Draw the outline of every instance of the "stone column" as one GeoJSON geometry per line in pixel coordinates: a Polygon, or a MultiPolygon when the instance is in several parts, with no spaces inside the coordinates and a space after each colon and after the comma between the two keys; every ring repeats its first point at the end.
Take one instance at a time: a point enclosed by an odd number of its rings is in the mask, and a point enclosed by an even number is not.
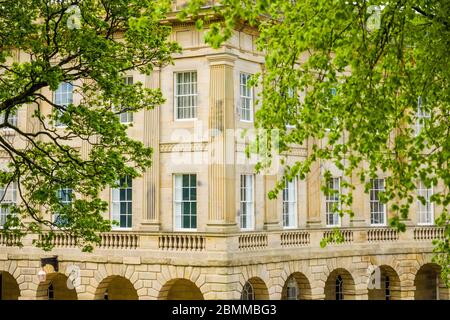
{"type": "MultiPolygon", "coordinates": [[[[142,218],[140,228],[141,230],[152,231],[158,231],[160,227],[159,207],[160,199],[160,179],[159,174],[160,160],[159,156],[160,128],[160,107],[155,105],[155,108],[151,110],[144,110],[144,134],[143,141],[146,147],[151,147],[153,150],[151,167],[147,169],[143,176],[143,191],[142,218]]],[[[155,69],[151,75],[146,77],[146,87],[151,88],[160,88],[160,69],[155,69]]]]}
{"type": "MultiPolygon", "coordinates": [[[[276,230],[281,229],[282,221],[278,215],[280,211],[278,207],[278,199],[269,199],[268,194],[269,191],[273,190],[276,184],[277,180],[277,175],[265,175],[264,178],[265,214],[264,230],[276,230]]],[[[278,193],[278,197],[282,197],[282,192],[278,193]]]]}
{"type": "Polygon", "coordinates": [[[351,226],[358,227],[366,226],[366,217],[365,215],[367,210],[366,207],[367,204],[365,200],[369,195],[364,192],[365,186],[363,182],[361,182],[357,174],[354,171],[351,178],[351,182],[354,184],[355,188],[353,191],[353,196],[352,211],[354,212],[354,216],[351,222],[351,226]]]}
{"type": "Polygon", "coordinates": [[[208,181],[208,191],[209,197],[207,230],[214,232],[234,231],[237,230],[236,217],[236,203],[235,192],[236,188],[235,173],[235,140],[234,136],[235,122],[234,89],[234,74],[233,76],[235,56],[230,54],[220,54],[207,57],[210,64],[210,85],[209,116],[208,181]]]}

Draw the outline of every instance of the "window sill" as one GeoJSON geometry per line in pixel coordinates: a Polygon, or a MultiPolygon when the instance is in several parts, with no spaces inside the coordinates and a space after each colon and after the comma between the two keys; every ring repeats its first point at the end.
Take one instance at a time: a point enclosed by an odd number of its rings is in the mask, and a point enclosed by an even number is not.
{"type": "Polygon", "coordinates": [[[120,227],[114,227],[110,230],[113,231],[132,231],[132,228],[128,228],[122,227],[124,228],[120,227]]]}
{"type": "Polygon", "coordinates": [[[385,223],[381,224],[370,224],[370,227],[387,227],[387,224],[385,223]]]}
{"type": "Polygon", "coordinates": [[[251,232],[256,230],[253,228],[240,228],[240,231],[243,232],[251,232]]]}
{"type": "Polygon", "coordinates": [[[185,122],[196,121],[199,119],[197,118],[184,118],[182,119],[174,119],[174,122],[185,122]]]}
{"type": "Polygon", "coordinates": [[[195,229],[187,228],[175,228],[174,227],[173,232],[193,232],[191,233],[197,232],[197,231],[196,227],[195,229]]]}
{"type": "Polygon", "coordinates": [[[298,229],[298,226],[294,225],[296,226],[283,226],[283,230],[293,230],[298,229]]]}
{"type": "Polygon", "coordinates": [[[327,225],[324,227],[329,228],[337,228],[335,227],[339,228],[342,227],[341,224],[336,224],[338,225],[327,225]]]}

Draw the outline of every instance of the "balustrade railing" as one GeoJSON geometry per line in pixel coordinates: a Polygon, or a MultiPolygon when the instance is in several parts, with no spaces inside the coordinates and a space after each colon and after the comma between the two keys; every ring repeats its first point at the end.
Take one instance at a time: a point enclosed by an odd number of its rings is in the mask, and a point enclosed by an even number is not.
{"type": "Polygon", "coordinates": [[[203,235],[189,234],[167,234],[163,235],[160,235],[158,239],[158,248],[162,250],[193,251],[201,251],[205,250],[206,244],[206,240],[203,235]]]}

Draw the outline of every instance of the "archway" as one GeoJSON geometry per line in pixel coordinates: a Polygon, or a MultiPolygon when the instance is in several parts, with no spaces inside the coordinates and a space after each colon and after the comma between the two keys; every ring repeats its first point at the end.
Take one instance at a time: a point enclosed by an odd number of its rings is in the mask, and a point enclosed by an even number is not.
{"type": "Polygon", "coordinates": [[[436,264],[430,263],[422,266],[418,271],[415,277],[414,284],[416,288],[415,293],[415,300],[427,300],[448,299],[446,293],[448,289],[445,286],[443,282],[440,277],[441,268],[436,264]]]}
{"type": "Polygon", "coordinates": [[[250,279],[244,284],[241,294],[241,300],[269,300],[269,295],[267,287],[262,279],[261,279],[257,277],[254,277],[250,279]]]}
{"type": "Polygon", "coordinates": [[[139,300],[138,295],[136,290],[131,282],[127,278],[120,276],[110,276],[101,281],[96,291],[95,296],[95,300],[139,300]]]}
{"type": "Polygon", "coordinates": [[[68,277],[63,274],[59,273],[51,273],[47,275],[45,281],[40,283],[37,290],[37,299],[44,300],[77,300],[77,294],[75,288],[69,288],[67,284],[68,277]]]}
{"type": "Polygon", "coordinates": [[[339,268],[332,271],[328,277],[325,286],[325,300],[353,300],[355,297],[355,286],[353,278],[350,273],[346,269],[339,268]]]}
{"type": "Polygon", "coordinates": [[[167,282],[161,289],[158,298],[160,300],[204,300],[203,295],[198,287],[192,281],[185,279],[179,278],[177,279],[173,279],[167,282]]]}
{"type": "Polygon", "coordinates": [[[372,286],[368,290],[368,300],[400,300],[401,296],[400,278],[395,270],[391,267],[387,265],[383,265],[377,268],[380,268],[374,272],[373,277],[374,275],[372,286]]]}
{"type": "Polygon", "coordinates": [[[0,300],[18,300],[18,299],[20,295],[20,290],[17,282],[13,276],[9,273],[4,271],[0,271],[0,300]]]}
{"type": "Polygon", "coordinates": [[[311,299],[311,287],[309,282],[305,275],[301,273],[297,272],[290,275],[287,279],[283,287],[282,292],[282,300],[306,300],[311,299]]]}

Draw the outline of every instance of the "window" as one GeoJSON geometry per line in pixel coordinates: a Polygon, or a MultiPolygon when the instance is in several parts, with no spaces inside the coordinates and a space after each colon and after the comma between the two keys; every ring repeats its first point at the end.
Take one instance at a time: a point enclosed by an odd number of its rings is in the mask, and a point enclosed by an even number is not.
{"type": "Polygon", "coordinates": [[[253,90],[248,83],[250,79],[251,75],[246,73],[240,73],[240,102],[239,115],[241,121],[249,121],[249,122],[253,121],[253,90]]]}
{"type": "MultiPolygon", "coordinates": [[[[330,93],[333,99],[337,94],[337,89],[334,87],[333,87],[330,89],[330,93]]],[[[336,116],[333,116],[333,122],[336,123],[337,123],[338,119],[336,116]]],[[[324,129],[326,130],[324,131],[328,132],[332,129],[328,127],[324,129]]]]}
{"type": "MultiPolygon", "coordinates": [[[[121,123],[132,123],[133,121],[133,112],[129,111],[125,111],[127,112],[123,112],[118,115],[121,123]]],[[[124,77],[123,80],[124,81],[126,85],[133,85],[133,77],[131,76],[126,76],[128,77],[124,77]]]]}
{"type": "Polygon", "coordinates": [[[11,207],[16,204],[17,198],[17,184],[16,182],[12,182],[7,186],[6,191],[4,187],[0,188],[0,226],[2,226],[6,223],[7,217],[11,212],[11,207]]]}
{"type": "Polygon", "coordinates": [[[338,277],[337,276],[335,286],[336,294],[336,300],[344,300],[344,287],[343,289],[344,283],[342,278],[339,274],[338,277]]]}
{"type": "MultiPolygon", "coordinates": [[[[60,203],[64,206],[70,206],[72,202],[72,189],[70,188],[60,188],[57,193],[57,196],[60,203]]],[[[54,219],[54,223],[59,226],[62,227],[66,225],[67,225],[67,220],[63,217],[61,216],[57,213],[55,213],[53,217],[54,219]]]]}
{"type": "Polygon", "coordinates": [[[426,121],[430,119],[431,117],[430,113],[423,109],[422,105],[422,97],[420,96],[418,97],[417,106],[416,121],[416,125],[415,132],[417,136],[421,131],[422,129],[425,125],[426,121]]]}
{"type": "MultiPolygon", "coordinates": [[[[7,119],[7,123],[8,123],[13,126],[17,126],[17,120],[18,120],[17,116],[17,112],[18,111],[14,110],[10,112],[7,119]]],[[[0,115],[0,123],[4,123],[5,121],[5,115],[6,114],[2,113],[0,115]]],[[[5,129],[7,129],[6,127],[5,129]]]]}
{"type": "Polygon", "coordinates": [[[386,276],[385,279],[385,299],[387,300],[391,300],[391,295],[390,284],[390,280],[389,276],[386,276]]]}
{"type": "Polygon", "coordinates": [[[299,114],[298,107],[298,103],[302,101],[306,95],[306,90],[300,91],[297,88],[293,87],[289,87],[287,90],[287,104],[288,102],[287,109],[287,118],[286,128],[290,129],[296,127],[296,122],[298,122],[299,114]],[[291,121],[292,123],[288,122],[291,121]]]}
{"type": "Polygon", "coordinates": [[[193,71],[194,72],[181,72],[175,73],[175,119],[193,119],[197,118],[197,72],[193,71]]]}
{"type": "Polygon", "coordinates": [[[340,201],[339,197],[340,187],[340,178],[339,177],[335,178],[330,178],[327,182],[327,186],[330,190],[330,194],[326,194],[326,226],[338,226],[340,223],[340,217],[337,211],[340,207],[340,201]]]}
{"type": "Polygon", "coordinates": [[[119,184],[119,188],[112,188],[112,220],[119,222],[119,228],[132,228],[132,179],[129,175],[125,177],[120,179],[119,184]]]}
{"type": "Polygon", "coordinates": [[[295,178],[291,181],[286,181],[286,184],[283,190],[283,227],[289,228],[296,227],[297,203],[296,198],[296,180],[295,178]]]}
{"type": "Polygon", "coordinates": [[[419,224],[433,224],[434,218],[434,208],[431,202],[431,197],[433,194],[433,187],[427,188],[423,182],[424,181],[419,181],[417,190],[417,194],[418,198],[417,199],[418,221],[419,224]],[[425,202],[424,204],[418,197],[422,197],[425,202]]]}
{"type": "Polygon", "coordinates": [[[287,300],[298,300],[299,289],[298,286],[296,279],[294,277],[290,277],[287,284],[287,290],[286,292],[287,296],[287,300]]]}
{"type": "Polygon", "coordinates": [[[52,282],[50,282],[50,283],[47,290],[47,296],[48,300],[54,300],[54,287],[52,282]]]}
{"type": "Polygon", "coordinates": [[[371,179],[370,199],[370,203],[371,225],[385,225],[386,221],[385,214],[386,216],[386,205],[380,201],[379,193],[384,191],[384,179],[371,179]]]}
{"type": "MultiPolygon", "coordinates": [[[[68,105],[73,103],[73,86],[72,84],[67,82],[62,82],[54,93],[54,103],[59,106],[61,106],[64,110],[68,105]]],[[[60,117],[62,116],[63,112],[62,110],[58,109],[57,112],[56,127],[62,127],[66,125],[60,121],[60,117]]]]}
{"type": "Polygon", "coordinates": [[[196,174],[180,174],[174,176],[175,182],[175,197],[174,201],[175,229],[196,229],[197,225],[197,183],[196,174]]]}
{"type": "Polygon", "coordinates": [[[240,180],[240,229],[253,229],[253,216],[254,212],[253,199],[253,175],[241,175],[240,180]]]}
{"type": "Polygon", "coordinates": [[[248,282],[247,281],[243,288],[241,296],[241,300],[255,300],[255,296],[253,286],[248,282]]]}

